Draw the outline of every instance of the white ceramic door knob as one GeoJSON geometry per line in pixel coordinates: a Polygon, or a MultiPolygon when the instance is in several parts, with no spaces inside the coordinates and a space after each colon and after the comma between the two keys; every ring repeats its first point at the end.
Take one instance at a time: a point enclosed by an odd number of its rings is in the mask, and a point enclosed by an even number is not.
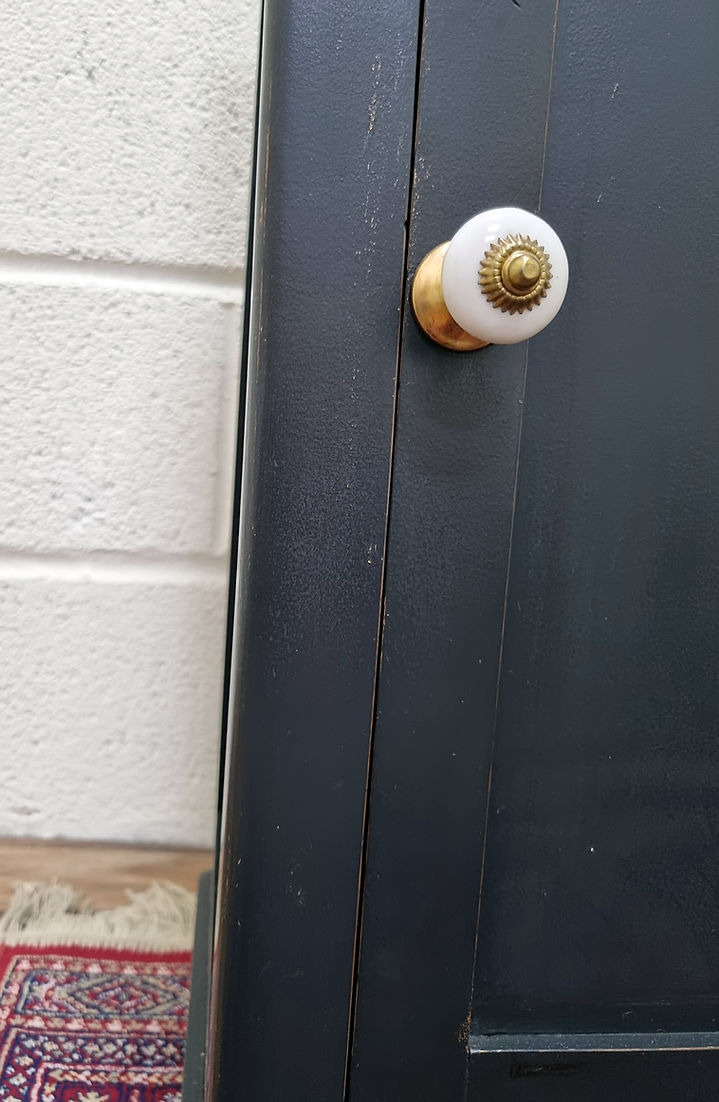
{"type": "Polygon", "coordinates": [[[567,256],[558,235],[545,221],[532,213],[518,208],[506,207],[481,212],[464,224],[449,242],[437,247],[424,258],[417,270],[412,289],[412,305],[419,325],[436,342],[454,350],[468,350],[490,344],[514,344],[535,335],[555,317],[565,297],[568,280],[567,256]]]}

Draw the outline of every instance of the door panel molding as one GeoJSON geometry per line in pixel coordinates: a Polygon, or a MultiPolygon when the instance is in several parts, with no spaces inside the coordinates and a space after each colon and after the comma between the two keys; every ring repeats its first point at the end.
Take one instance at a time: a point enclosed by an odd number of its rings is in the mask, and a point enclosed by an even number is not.
{"type": "Polygon", "coordinates": [[[271,0],[264,13],[247,352],[247,393],[238,530],[236,595],[210,1035],[208,1098],[223,1102],[242,1096],[256,1102],[341,1102],[344,1088],[370,733],[373,710],[402,287],[414,114],[419,0],[329,4],[324,0],[271,0]]]}
{"type": "MultiPolygon", "coordinates": [[[[367,869],[356,1022],[350,1077],[349,1102],[434,1102],[462,1098],[467,1072],[467,1041],[478,893],[487,791],[527,348],[497,345],[477,353],[448,353],[424,337],[407,310],[401,349],[399,398],[391,496],[384,628],[372,772],[367,869]]],[[[556,0],[539,0],[519,7],[506,0],[428,0],[425,7],[410,235],[410,273],[426,253],[478,210],[510,204],[535,210],[541,186],[556,0]],[[522,87],[511,78],[522,58],[522,87]]]]}
{"type": "Polygon", "coordinates": [[[575,1102],[579,1096],[585,1102],[604,1102],[619,1098],[631,1098],[633,1102],[680,1102],[714,1102],[719,1071],[719,1033],[552,1035],[515,1035],[498,1038],[471,1038],[470,1069],[466,1102],[513,1102],[531,1098],[531,1102],[575,1102]]]}

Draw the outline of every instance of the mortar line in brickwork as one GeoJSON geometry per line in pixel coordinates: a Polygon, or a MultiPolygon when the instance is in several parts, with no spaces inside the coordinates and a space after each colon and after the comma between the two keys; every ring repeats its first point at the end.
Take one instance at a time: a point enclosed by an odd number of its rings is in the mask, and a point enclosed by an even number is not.
{"type": "Polygon", "coordinates": [[[31,552],[0,549],[0,583],[10,580],[25,581],[111,584],[194,585],[199,584],[226,585],[228,564],[226,555],[195,554],[161,554],[95,551],[86,553],[60,552],[31,552]]]}
{"type": "Polygon", "coordinates": [[[0,251],[0,283],[84,287],[107,290],[128,290],[141,293],[208,298],[222,303],[242,304],[245,268],[223,269],[214,267],[152,264],[140,262],[127,263],[80,258],[74,259],[0,251]]]}

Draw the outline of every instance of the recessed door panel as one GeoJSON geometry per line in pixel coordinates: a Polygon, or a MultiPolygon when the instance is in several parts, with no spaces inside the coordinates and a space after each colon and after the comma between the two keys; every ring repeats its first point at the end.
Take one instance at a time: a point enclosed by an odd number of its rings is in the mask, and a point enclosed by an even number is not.
{"type": "Polygon", "coordinates": [[[374,744],[362,936],[350,1102],[391,1099],[544,1098],[710,1098],[719,1011],[719,956],[716,855],[719,832],[719,666],[716,653],[719,616],[719,375],[713,330],[719,275],[716,268],[719,140],[716,121],[719,9],[703,0],[680,6],[593,0],[482,4],[428,0],[420,77],[410,269],[478,210],[506,204],[536,209],[561,235],[569,257],[569,290],[560,314],[529,344],[453,354],[420,335],[409,313],[404,327],[385,592],[386,609],[374,744]]]}

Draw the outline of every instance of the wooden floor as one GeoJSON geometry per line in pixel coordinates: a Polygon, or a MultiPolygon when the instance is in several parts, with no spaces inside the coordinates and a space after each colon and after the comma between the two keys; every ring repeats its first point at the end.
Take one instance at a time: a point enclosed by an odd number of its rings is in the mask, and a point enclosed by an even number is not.
{"type": "Polygon", "coordinates": [[[56,879],[66,881],[100,907],[109,908],[125,902],[124,888],[141,890],[155,880],[168,880],[194,890],[200,873],[212,866],[213,855],[207,850],[182,850],[88,843],[46,842],[10,840],[0,840],[0,913],[7,907],[14,881],[44,881],[56,879]]]}

